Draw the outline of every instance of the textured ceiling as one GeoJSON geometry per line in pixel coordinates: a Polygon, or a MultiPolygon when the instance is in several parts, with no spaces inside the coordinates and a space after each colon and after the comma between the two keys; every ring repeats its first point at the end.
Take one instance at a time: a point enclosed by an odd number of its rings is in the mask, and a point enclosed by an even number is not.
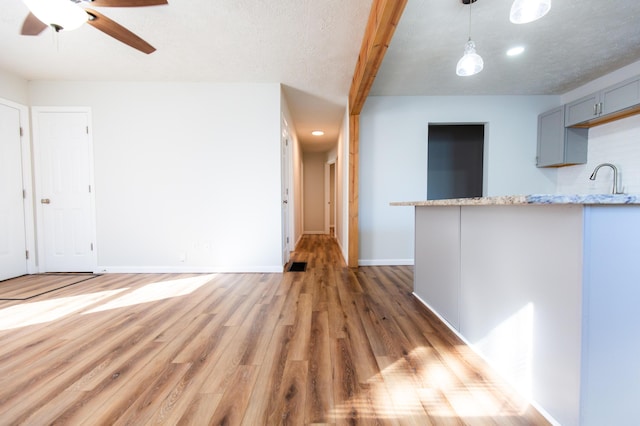
{"type": "Polygon", "coordinates": [[[0,0],[0,68],[29,80],[259,82],[283,84],[299,137],[305,142],[311,140],[310,131],[320,127],[326,131],[325,137],[313,138],[311,149],[327,149],[327,144],[335,142],[343,118],[350,86],[372,0],[168,0],[170,5],[136,8],[94,8],[133,31],[155,47],[157,51],[148,56],[124,45],[87,25],[73,31],[55,34],[49,29],[37,37],[20,36],[19,32],[28,10],[21,0],[0,0]]]}
{"type": "MultiPolygon", "coordinates": [[[[72,32],[55,35],[49,30],[37,37],[25,37],[18,34],[27,9],[21,0],[0,0],[0,68],[29,80],[259,82],[282,83],[300,139],[308,150],[324,150],[336,140],[343,117],[352,76],[372,0],[169,0],[170,5],[144,8],[95,8],[133,31],[159,49],[151,55],[144,55],[116,41],[87,25],[72,32]],[[322,128],[327,134],[319,139],[308,136],[314,128],[322,128]]],[[[485,70],[478,75],[465,78],[456,76],[455,67],[468,36],[469,8],[457,0],[409,0],[372,90],[372,95],[551,94],[561,94],[622,66],[640,60],[640,0],[554,0],[549,14],[539,21],[524,25],[510,24],[508,14],[512,0],[478,0],[471,8],[471,35],[485,62],[485,70]],[[527,49],[521,57],[509,58],[503,53],[514,44],[522,44],[527,49]]]]}
{"type": "Polygon", "coordinates": [[[562,94],[598,77],[640,59],[640,0],[553,0],[550,12],[540,20],[528,24],[516,25],[509,22],[509,11],[513,0],[479,0],[471,5],[471,37],[484,61],[484,70],[473,77],[460,77],[455,74],[456,63],[462,55],[469,33],[469,6],[462,4],[460,0],[409,0],[372,89],[371,95],[487,95],[562,94]],[[506,50],[516,45],[525,47],[525,52],[517,57],[506,57],[506,50]]]}

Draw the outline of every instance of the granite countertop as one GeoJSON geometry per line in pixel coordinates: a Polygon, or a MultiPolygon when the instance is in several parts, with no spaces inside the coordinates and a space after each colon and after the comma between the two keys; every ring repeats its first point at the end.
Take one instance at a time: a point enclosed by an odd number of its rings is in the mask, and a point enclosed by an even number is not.
{"type": "Polygon", "coordinates": [[[451,199],[405,202],[393,202],[389,205],[396,206],[469,206],[492,205],[536,205],[559,204],[602,205],[636,204],[640,204],[640,195],[634,194],[580,194],[576,195],[556,194],[536,194],[532,195],[503,196],[451,199]]]}

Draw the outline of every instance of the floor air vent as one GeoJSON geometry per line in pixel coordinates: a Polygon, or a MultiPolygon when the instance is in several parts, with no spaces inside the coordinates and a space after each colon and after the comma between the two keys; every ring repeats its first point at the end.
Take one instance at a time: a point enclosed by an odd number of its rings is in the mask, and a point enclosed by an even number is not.
{"type": "Polygon", "coordinates": [[[290,272],[304,272],[306,269],[307,263],[305,262],[292,262],[288,270],[290,272]]]}

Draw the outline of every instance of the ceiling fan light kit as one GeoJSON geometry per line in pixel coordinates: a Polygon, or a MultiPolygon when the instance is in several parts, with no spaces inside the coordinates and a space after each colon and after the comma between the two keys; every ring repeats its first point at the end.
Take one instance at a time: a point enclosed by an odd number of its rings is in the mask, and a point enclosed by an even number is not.
{"type": "Polygon", "coordinates": [[[88,3],[93,6],[110,7],[135,7],[164,5],[168,4],[167,0],[23,0],[30,11],[24,22],[21,32],[22,35],[37,36],[48,27],[53,28],[56,32],[73,30],[86,23],[125,44],[147,54],[154,52],[155,48],[134,33],[95,10],[82,8],[80,4],[88,3]]]}
{"type": "Polygon", "coordinates": [[[63,30],[70,31],[78,28],[88,20],[88,16],[84,10],[75,3],[68,0],[23,0],[31,12],[43,23],[53,28],[58,32],[63,30]]]}

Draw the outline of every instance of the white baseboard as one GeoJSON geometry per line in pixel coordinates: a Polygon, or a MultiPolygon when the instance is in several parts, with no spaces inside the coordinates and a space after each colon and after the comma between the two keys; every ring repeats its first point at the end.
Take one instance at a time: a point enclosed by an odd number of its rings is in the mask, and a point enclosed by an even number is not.
{"type": "Polygon", "coordinates": [[[312,235],[326,235],[328,234],[324,231],[304,231],[303,234],[312,235]]]}
{"type": "Polygon", "coordinates": [[[358,266],[414,266],[414,259],[358,259],[358,266]]]}
{"type": "Polygon", "coordinates": [[[93,273],[156,273],[160,274],[165,273],[283,273],[283,266],[277,265],[273,266],[220,267],[198,266],[98,266],[93,273]]]}

